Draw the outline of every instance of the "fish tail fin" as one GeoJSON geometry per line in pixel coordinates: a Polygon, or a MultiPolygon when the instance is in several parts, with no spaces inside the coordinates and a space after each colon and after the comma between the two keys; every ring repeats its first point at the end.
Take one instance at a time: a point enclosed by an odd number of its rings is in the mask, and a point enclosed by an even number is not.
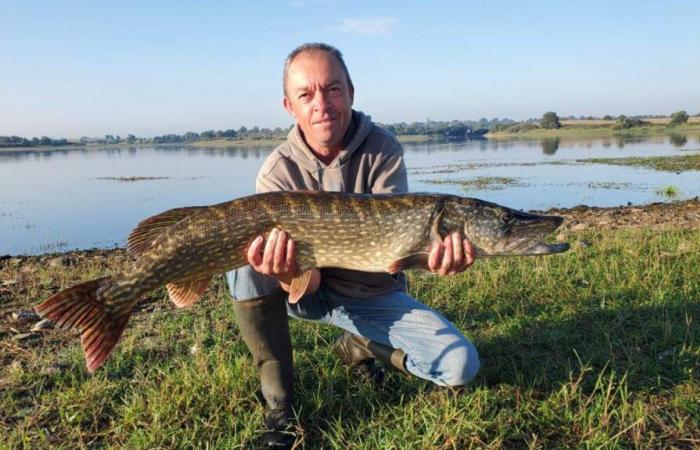
{"type": "Polygon", "coordinates": [[[111,286],[113,282],[112,277],[105,277],[79,284],[56,294],[46,300],[34,309],[42,317],[50,320],[60,329],[76,329],[80,331],[82,344],[86,360],[88,372],[92,373],[104,363],[118,341],[131,314],[131,308],[123,308],[113,312],[113,308],[108,308],[104,300],[99,294],[99,289],[111,286]]]}

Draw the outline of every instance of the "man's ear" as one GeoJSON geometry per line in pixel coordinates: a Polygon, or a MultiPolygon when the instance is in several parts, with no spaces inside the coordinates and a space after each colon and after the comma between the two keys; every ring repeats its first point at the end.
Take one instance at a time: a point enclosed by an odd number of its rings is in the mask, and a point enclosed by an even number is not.
{"type": "Polygon", "coordinates": [[[283,106],[288,113],[293,117],[295,118],[291,103],[287,97],[285,95],[283,98],[283,106]]]}
{"type": "Polygon", "coordinates": [[[351,106],[353,105],[354,101],[354,86],[351,81],[349,85],[349,90],[350,102],[351,106]]]}

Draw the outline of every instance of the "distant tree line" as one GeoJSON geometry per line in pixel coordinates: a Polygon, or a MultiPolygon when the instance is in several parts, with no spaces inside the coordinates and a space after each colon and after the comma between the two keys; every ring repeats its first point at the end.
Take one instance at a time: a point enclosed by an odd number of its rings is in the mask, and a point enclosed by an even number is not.
{"type": "Polygon", "coordinates": [[[425,122],[414,122],[409,124],[404,122],[385,124],[379,123],[378,125],[386,129],[396,135],[424,135],[440,137],[455,138],[464,137],[469,134],[489,131],[501,127],[506,127],[515,124],[515,121],[507,118],[502,119],[496,118],[490,119],[482,118],[478,121],[470,120],[434,121],[429,119],[425,122]]]}
{"type": "MultiPolygon", "coordinates": [[[[554,111],[548,111],[539,119],[533,118],[519,122],[506,118],[482,118],[478,121],[470,120],[435,121],[428,119],[424,122],[403,122],[383,124],[378,125],[397,135],[425,135],[450,139],[461,139],[473,134],[483,134],[489,131],[494,132],[501,131],[511,133],[518,133],[538,128],[555,129],[561,127],[561,120],[601,120],[614,121],[612,127],[618,129],[626,129],[649,124],[645,119],[669,117],[661,115],[614,116],[606,115],[602,117],[588,116],[568,116],[562,119],[554,111]]],[[[163,144],[221,140],[236,140],[285,139],[293,125],[285,128],[277,127],[273,129],[254,127],[249,129],[242,125],[239,129],[207,130],[200,133],[190,131],[183,134],[167,134],[150,138],[139,138],[129,133],[124,139],[119,135],[106,135],[102,138],[93,138],[83,137],[77,142],[64,139],[52,139],[45,136],[30,139],[16,136],[0,136],[0,147],[29,147],[97,144],[144,143],[163,144]]],[[[670,126],[686,123],[690,117],[686,111],[677,111],[671,115],[670,126]]]]}
{"type": "MultiPolygon", "coordinates": [[[[540,120],[530,119],[526,121],[508,124],[509,123],[502,123],[492,126],[491,131],[500,131],[508,133],[519,133],[528,131],[539,128],[548,129],[557,129],[561,127],[560,117],[554,111],[549,111],[544,114],[540,120]]],[[[647,115],[629,116],[621,115],[614,118],[610,115],[606,115],[601,118],[590,116],[580,116],[578,119],[573,116],[569,116],[564,120],[596,120],[615,121],[610,125],[614,129],[628,129],[648,125],[652,123],[643,119],[660,118],[665,118],[669,116],[647,115]]],[[[687,112],[682,110],[671,114],[669,125],[673,126],[682,124],[687,122],[689,118],[687,112]]],[[[700,113],[695,115],[700,118],[700,113]]]]}
{"type": "Polygon", "coordinates": [[[155,136],[150,141],[157,144],[166,143],[183,143],[199,141],[224,140],[243,140],[252,139],[256,140],[265,139],[284,139],[292,127],[285,128],[277,127],[273,129],[267,128],[260,128],[256,126],[249,129],[242,125],[238,130],[233,129],[219,130],[207,130],[200,133],[190,131],[181,135],[175,134],[168,134],[160,136],[155,136]]]}
{"type": "Polygon", "coordinates": [[[62,146],[72,144],[65,139],[52,139],[45,136],[39,137],[41,138],[34,137],[30,139],[17,136],[0,136],[0,148],[7,147],[26,147],[49,146],[62,146]]]}

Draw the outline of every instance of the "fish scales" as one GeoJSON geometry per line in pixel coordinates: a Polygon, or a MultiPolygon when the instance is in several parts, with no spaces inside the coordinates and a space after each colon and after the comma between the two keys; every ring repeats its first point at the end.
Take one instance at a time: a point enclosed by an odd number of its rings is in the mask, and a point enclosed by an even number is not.
{"type": "MultiPolygon", "coordinates": [[[[260,235],[267,236],[274,227],[286,231],[297,245],[298,280],[308,280],[303,273],[313,267],[329,267],[391,273],[410,268],[427,268],[427,256],[432,243],[439,241],[447,234],[458,231],[469,239],[478,256],[513,255],[542,255],[562,252],[568,248],[568,244],[546,244],[542,240],[562,223],[561,217],[532,215],[481,200],[435,194],[395,194],[373,195],[315,192],[275,192],[250,196],[211,206],[177,208],[146,219],[138,225],[128,238],[128,249],[135,262],[121,273],[80,284],[52,296],[35,308],[41,316],[52,320],[63,328],[76,328],[80,330],[88,368],[92,372],[103,363],[119,339],[134,305],[145,294],[165,284],[172,301],[179,307],[189,306],[203,294],[213,276],[247,264],[246,251],[253,239],[260,235]]],[[[292,285],[290,299],[303,293],[292,285]]]]}

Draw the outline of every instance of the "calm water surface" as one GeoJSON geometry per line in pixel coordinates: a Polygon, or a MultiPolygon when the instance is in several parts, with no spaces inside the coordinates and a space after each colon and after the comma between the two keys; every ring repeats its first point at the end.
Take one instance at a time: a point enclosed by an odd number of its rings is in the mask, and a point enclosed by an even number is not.
{"type": "MultiPolygon", "coordinates": [[[[77,150],[50,152],[0,152],[0,254],[34,254],[55,251],[123,245],[129,232],[140,220],[173,207],[213,204],[253,193],[255,177],[258,169],[272,148],[228,149],[195,149],[187,147],[156,148],[147,146],[134,148],[77,150]],[[157,179],[128,182],[105,179],[116,177],[161,177],[157,179]]],[[[628,203],[639,204],[668,200],[658,191],[671,184],[679,190],[681,199],[700,195],[700,171],[669,173],[640,168],[575,162],[580,159],[612,157],[680,155],[700,152],[700,137],[690,136],[685,138],[667,137],[640,140],[538,141],[497,142],[484,140],[459,143],[404,145],[411,190],[451,193],[481,198],[525,210],[579,205],[614,206],[628,203]],[[488,185],[475,189],[443,182],[471,180],[480,177],[507,177],[511,183],[488,185]]]]}

